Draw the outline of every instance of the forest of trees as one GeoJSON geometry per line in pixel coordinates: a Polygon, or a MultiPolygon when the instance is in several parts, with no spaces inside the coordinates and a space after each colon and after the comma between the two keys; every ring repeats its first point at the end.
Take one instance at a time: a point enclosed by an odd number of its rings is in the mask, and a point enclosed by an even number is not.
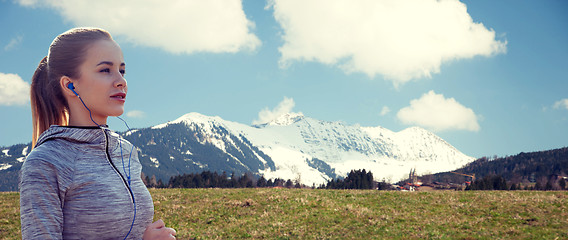
{"type": "Polygon", "coordinates": [[[252,173],[246,173],[240,176],[233,174],[230,177],[224,172],[220,174],[216,172],[204,171],[205,172],[179,175],[170,178],[168,184],[163,184],[160,180],[156,181],[155,177],[144,176],[145,183],[148,187],[165,188],[244,188],[267,187],[276,187],[297,188],[306,187],[298,182],[294,182],[290,179],[286,180],[278,178],[266,180],[263,176],[256,178],[252,173]]]}
{"type": "MultiPolygon", "coordinates": [[[[487,158],[489,157],[483,157],[478,159],[455,171],[460,173],[475,174],[477,180],[472,183],[468,189],[475,190],[568,190],[566,182],[568,181],[568,147],[538,152],[522,153],[512,156],[487,158]]],[[[435,182],[456,183],[463,182],[469,178],[450,172],[446,172],[425,176],[421,179],[427,179],[427,182],[435,182]]]]}
{"type": "MultiPolygon", "coordinates": [[[[162,188],[245,188],[268,187],[303,188],[315,188],[315,185],[311,186],[307,186],[295,181],[277,178],[273,180],[272,179],[266,180],[264,176],[256,177],[250,173],[246,173],[240,176],[233,174],[229,176],[224,172],[220,174],[216,172],[204,171],[205,172],[179,175],[170,178],[169,182],[165,184],[160,180],[156,180],[156,177],[142,176],[147,187],[162,188]]],[[[327,184],[322,184],[317,188],[324,189],[372,189],[387,190],[392,189],[391,184],[384,182],[374,182],[372,172],[364,170],[352,170],[345,179],[339,178],[330,180],[327,184]]]]}
{"type": "Polygon", "coordinates": [[[557,175],[552,175],[544,181],[536,181],[534,185],[530,184],[523,185],[520,183],[507,182],[506,179],[501,176],[497,175],[488,175],[480,179],[475,181],[468,186],[465,190],[542,190],[546,191],[553,190],[567,190],[567,180],[564,178],[557,175]]]}
{"type": "MultiPolygon", "coordinates": [[[[204,171],[205,172],[179,175],[170,178],[169,182],[165,184],[160,180],[156,180],[156,177],[142,176],[147,187],[164,188],[244,188],[267,187],[302,188],[308,187],[315,188],[315,186],[307,186],[295,181],[277,178],[268,180],[261,176],[257,178],[252,173],[246,173],[240,176],[232,174],[230,177],[224,172],[220,174],[216,172],[204,171]]],[[[391,185],[385,182],[374,182],[372,172],[364,170],[352,170],[345,179],[338,178],[330,180],[327,184],[323,184],[318,188],[329,189],[377,189],[382,190],[391,189],[391,185]]]]}
{"type": "Polygon", "coordinates": [[[503,177],[495,175],[489,175],[482,178],[471,183],[465,190],[509,190],[511,187],[508,186],[507,182],[503,177]]]}
{"type": "Polygon", "coordinates": [[[377,187],[374,181],[373,175],[370,171],[368,172],[364,169],[362,170],[352,170],[345,179],[339,179],[341,178],[331,180],[325,185],[320,186],[319,188],[332,189],[373,189],[377,187]]]}
{"type": "Polygon", "coordinates": [[[568,148],[561,148],[559,149],[528,153],[521,153],[517,155],[490,159],[486,157],[481,158],[468,164],[462,168],[463,172],[476,173],[476,176],[499,175],[512,182],[518,183],[525,182],[535,182],[539,180],[546,181],[551,175],[564,176],[568,173],[568,148]]]}

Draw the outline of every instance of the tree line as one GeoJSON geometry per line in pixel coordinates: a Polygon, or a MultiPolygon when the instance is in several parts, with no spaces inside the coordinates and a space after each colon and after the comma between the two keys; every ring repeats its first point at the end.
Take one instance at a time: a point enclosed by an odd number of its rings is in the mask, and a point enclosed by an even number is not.
{"type": "MultiPolygon", "coordinates": [[[[544,151],[525,153],[523,152],[513,156],[497,157],[483,157],[465,165],[464,167],[454,170],[453,172],[465,173],[470,175],[474,174],[478,179],[472,182],[468,189],[475,190],[568,190],[566,182],[568,181],[568,147],[544,151]],[[506,187],[502,182],[504,179],[506,183],[506,187]]],[[[422,182],[435,183],[435,182],[446,183],[459,183],[470,179],[466,177],[450,172],[445,172],[422,176],[422,182]]]]}
{"type": "Polygon", "coordinates": [[[375,182],[372,172],[363,169],[361,170],[351,170],[347,177],[343,179],[339,178],[335,179],[331,179],[328,183],[324,185],[320,185],[319,189],[376,189],[383,190],[380,188],[390,188],[390,184],[385,183],[383,182],[379,183],[375,182]]]}
{"type": "MultiPolygon", "coordinates": [[[[284,179],[279,178],[267,180],[264,176],[256,177],[250,173],[246,173],[240,176],[235,175],[234,173],[229,176],[224,172],[220,174],[216,172],[206,171],[199,173],[192,173],[174,176],[165,184],[160,180],[156,180],[155,176],[150,177],[143,175],[142,178],[147,187],[158,188],[253,188],[272,187],[295,188],[316,188],[315,185],[309,186],[301,184],[298,180],[284,179]]],[[[392,189],[391,184],[384,182],[375,182],[372,171],[360,170],[353,170],[344,178],[338,178],[329,180],[326,184],[322,184],[317,188],[322,189],[372,189],[387,190],[392,189]]]]}
{"type": "Polygon", "coordinates": [[[156,181],[155,176],[149,177],[147,176],[143,177],[145,183],[147,187],[162,188],[244,188],[267,187],[276,187],[297,188],[308,187],[296,181],[293,181],[289,179],[285,180],[280,178],[272,179],[267,180],[264,176],[256,177],[251,173],[245,173],[240,176],[235,175],[234,173],[229,176],[224,172],[220,174],[216,172],[206,171],[199,173],[190,173],[171,177],[167,184],[163,184],[161,180],[156,181]]]}
{"type": "Polygon", "coordinates": [[[511,184],[527,186],[537,184],[539,188],[544,189],[548,183],[550,188],[558,188],[559,178],[568,176],[568,148],[561,148],[552,150],[537,152],[525,153],[521,153],[517,155],[490,159],[486,157],[481,158],[465,166],[462,170],[463,172],[474,173],[478,176],[488,176],[495,175],[502,176],[511,184]]]}
{"type": "Polygon", "coordinates": [[[557,190],[568,190],[567,185],[567,179],[561,176],[556,175],[552,175],[544,181],[538,181],[533,185],[523,185],[520,183],[509,182],[503,177],[499,175],[489,175],[482,178],[471,183],[465,190],[538,190],[542,191],[557,190]]]}

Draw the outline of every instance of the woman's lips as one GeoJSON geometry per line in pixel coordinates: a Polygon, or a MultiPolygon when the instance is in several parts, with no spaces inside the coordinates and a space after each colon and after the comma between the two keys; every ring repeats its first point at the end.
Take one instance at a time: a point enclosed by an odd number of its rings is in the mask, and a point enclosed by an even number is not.
{"type": "Polygon", "coordinates": [[[119,93],[109,96],[113,99],[121,101],[125,101],[126,95],[125,93],[119,93]]]}

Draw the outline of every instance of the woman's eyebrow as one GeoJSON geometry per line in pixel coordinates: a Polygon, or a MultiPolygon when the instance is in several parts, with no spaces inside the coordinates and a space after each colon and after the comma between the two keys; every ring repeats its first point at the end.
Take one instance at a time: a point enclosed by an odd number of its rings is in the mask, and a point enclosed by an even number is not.
{"type": "MultiPolygon", "coordinates": [[[[109,61],[103,61],[99,63],[95,66],[104,65],[108,65],[113,66],[114,64],[113,62],[109,61]]],[[[121,66],[125,66],[125,63],[124,62],[119,65],[121,66]]]]}

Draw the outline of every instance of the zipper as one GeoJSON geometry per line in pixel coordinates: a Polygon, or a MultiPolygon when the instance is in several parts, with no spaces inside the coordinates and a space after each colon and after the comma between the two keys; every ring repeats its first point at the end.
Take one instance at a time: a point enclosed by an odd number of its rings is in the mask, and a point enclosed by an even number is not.
{"type": "Polygon", "coordinates": [[[131,189],[123,175],[120,173],[118,169],[114,164],[111,159],[109,151],[109,139],[108,135],[104,129],[102,129],[103,132],[105,136],[105,152],[107,159],[115,171],[121,178],[124,184],[128,190],[130,194],[132,202],[135,203],[133,194],[132,189],[131,189]]]}

